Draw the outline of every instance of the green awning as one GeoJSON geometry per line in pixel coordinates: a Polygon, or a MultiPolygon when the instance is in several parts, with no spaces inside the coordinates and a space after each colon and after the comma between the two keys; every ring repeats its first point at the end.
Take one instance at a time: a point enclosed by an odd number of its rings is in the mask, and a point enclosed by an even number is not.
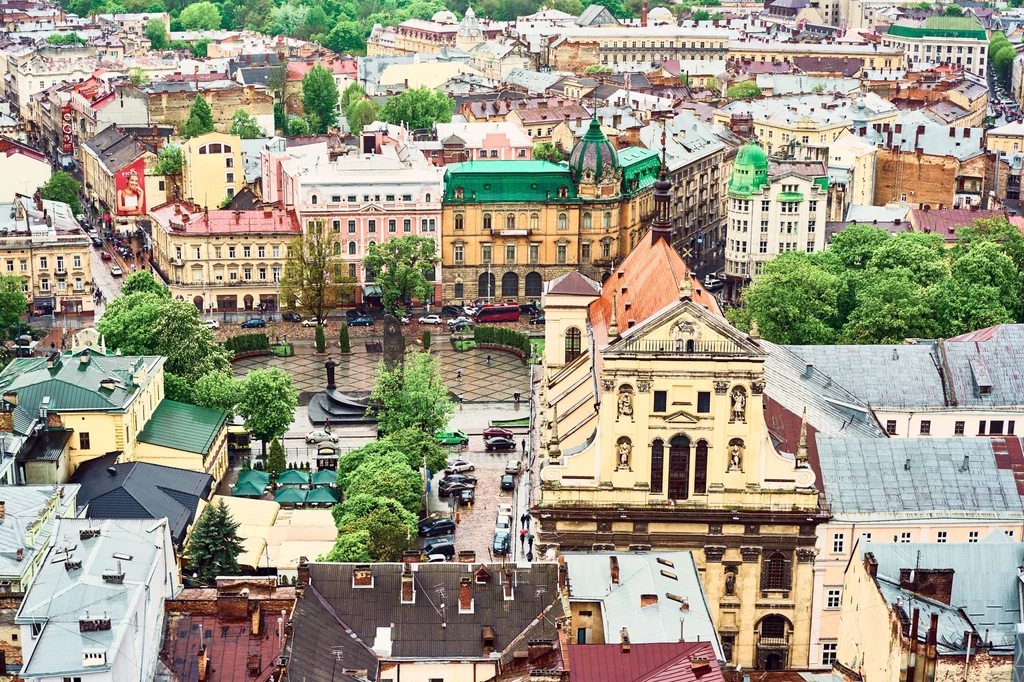
{"type": "Polygon", "coordinates": [[[320,487],[309,491],[305,499],[306,503],[328,503],[333,504],[338,502],[340,496],[337,490],[325,487],[320,487]]]}
{"type": "Polygon", "coordinates": [[[337,481],[337,472],[329,469],[322,469],[312,474],[311,481],[313,485],[334,485],[337,481]]]}
{"type": "Polygon", "coordinates": [[[246,481],[237,485],[236,485],[232,493],[232,496],[252,498],[258,498],[263,496],[264,488],[258,486],[251,481],[246,481]]]}
{"type": "Polygon", "coordinates": [[[309,483],[309,475],[304,472],[296,470],[285,470],[278,478],[277,483],[281,485],[304,485],[309,483]]]}
{"type": "Polygon", "coordinates": [[[382,290],[381,286],[373,284],[368,284],[363,287],[363,293],[364,297],[382,297],[382,290]]]}
{"type": "Polygon", "coordinates": [[[262,490],[269,484],[270,477],[267,472],[250,469],[241,473],[238,478],[237,484],[240,485],[246,482],[250,482],[262,490]]]}
{"type": "Polygon", "coordinates": [[[295,488],[283,488],[275,492],[274,501],[281,504],[298,504],[306,501],[306,491],[295,488]]]}

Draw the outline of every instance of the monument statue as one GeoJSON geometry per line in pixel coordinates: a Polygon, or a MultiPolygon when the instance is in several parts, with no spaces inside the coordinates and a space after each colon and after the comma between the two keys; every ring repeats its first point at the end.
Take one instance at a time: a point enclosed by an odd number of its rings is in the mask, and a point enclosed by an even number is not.
{"type": "Polygon", "coordinates": [[[398,319],[392,315],[385,314],[383,319],[384,323],[384,339],[383,343],[384,357],[384,361],[387,368],[392,369],[402,364],[404,357],[404,348],[403,337],[400,323],[398,319]]]}

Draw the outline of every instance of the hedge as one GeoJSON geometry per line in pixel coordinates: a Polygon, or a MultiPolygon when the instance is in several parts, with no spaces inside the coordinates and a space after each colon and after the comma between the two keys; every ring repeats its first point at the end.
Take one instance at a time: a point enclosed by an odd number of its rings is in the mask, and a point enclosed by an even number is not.
{"type": "Polygon", "coordinates": [[[242,353],[256,351],[265,351],[270,349],[269,338],[265,333],[250,333],[233,336],[227,339],[224,343],[224,347],[236,355],[242,353]]]}
{"type": "Polygon", "coordinates": [[[474,329],[474,340],[479,344],[487,343],[512,347],[522,351],[528,358],[531,353],[531,345],[528,335],[508,328],[500,327],[479,326],[474,329]]]}

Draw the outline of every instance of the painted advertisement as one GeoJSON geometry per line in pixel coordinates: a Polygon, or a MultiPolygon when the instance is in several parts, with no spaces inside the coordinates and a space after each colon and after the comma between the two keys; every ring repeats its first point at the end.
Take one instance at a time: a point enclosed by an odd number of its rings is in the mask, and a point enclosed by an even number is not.
{"type": "Polygon", "coordinates": [[[147,210],[145,192],[145,173],[144,160],[140,158],[115,173],[116,205],[115,211],[118,216],[130,216],[145,215],[147,210]]]}
{"type": "Polygon", "coordinates": [[[73,151],[74,147],[73,128],[72,124],[73,116],[71,107],[66,106],[61,108],[61,122],[62,150],[69,153],[73,151]]]}

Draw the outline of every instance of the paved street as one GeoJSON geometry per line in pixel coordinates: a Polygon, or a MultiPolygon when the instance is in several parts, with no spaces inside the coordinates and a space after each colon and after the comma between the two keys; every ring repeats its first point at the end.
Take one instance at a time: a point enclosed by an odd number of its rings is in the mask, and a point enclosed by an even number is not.
{"type": "MultiPolygon", "coordinates": [[[[91,266],[93,279],[106,301],[111,301],[120,294],[123,277],[115,278],[110,271],[110,261],[103,261],[100,255],[105,249],[92,247],[90,254],[91,266]]],[[[95,305],[95,319],[98,320],[102,315],[105,306],[102,302],[95,305]]]]}

